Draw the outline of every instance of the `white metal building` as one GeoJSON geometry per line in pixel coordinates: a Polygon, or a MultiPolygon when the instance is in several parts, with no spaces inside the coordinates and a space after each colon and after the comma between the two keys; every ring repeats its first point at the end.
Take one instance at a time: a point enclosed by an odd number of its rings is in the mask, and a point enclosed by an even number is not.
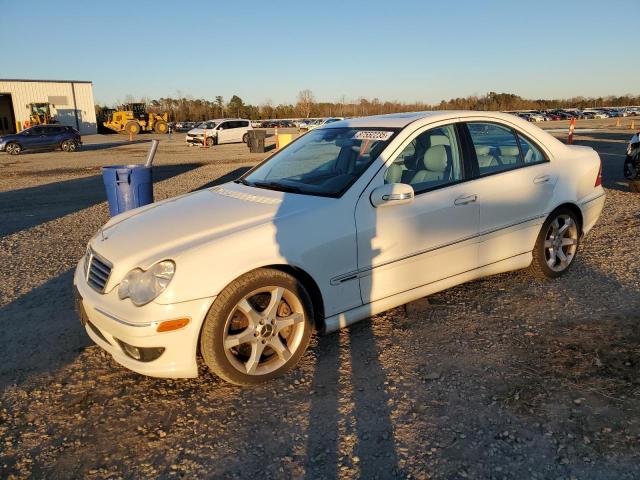
{"type": "Polygon", "coordinates": [[[57,123],[74,127],[79,130],[81,134],[92,134],[97,132],[97,128],[92,87],[91,81],[0,79],[0,135],[20,131],[31,124],[32,104],[48,104],[51,116],[57,123]]]}

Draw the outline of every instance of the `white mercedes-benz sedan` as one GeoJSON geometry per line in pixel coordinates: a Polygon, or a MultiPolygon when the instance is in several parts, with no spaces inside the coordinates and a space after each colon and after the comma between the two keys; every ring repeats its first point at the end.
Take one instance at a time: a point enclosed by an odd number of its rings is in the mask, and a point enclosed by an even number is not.
{"type": "Polygon", "coordinates": [[[279,376],[297,364],[308,345],[313,330],[328,333],[388,309],[477,278],[527,267],[538,277],[559,277],[574,263],[580,242],[598,220],[605,200],[599,155],[589,147],[565,145],[534,125],[512,115],[491,112],[441,111],[367,117],[331,123],[301,136],[235,181],[142,207],[114,217],[90,240],[85,257],[79,262],[74,279],[82,322],[91,338],[124,366],[142,374],[164,377],[192,377],[198,375],[198,354],[216,375],[235,384],[250,385],[279,376]]]}

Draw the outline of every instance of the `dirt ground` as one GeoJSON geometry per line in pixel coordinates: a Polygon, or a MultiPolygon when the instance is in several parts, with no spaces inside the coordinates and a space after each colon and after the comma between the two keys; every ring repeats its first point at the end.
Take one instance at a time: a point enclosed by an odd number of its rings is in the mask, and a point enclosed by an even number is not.
{"type": "MultiPolygon", "coordinates": [[[[225,384],[202,368],[199,379],[173,380],[147,378],[123,369],[88,339],[72,307],[72,272],[90,237],[109,218],[99,167],[118,163],[143,163],[152,135],[143,135],[133,144],[118,136],[85,136],[85,149],[73,154],[57,152],[0,157],[0,478],[198,478],[317,478],[640,479],[640,195],[630,193],[622,177],[622,161],[631,130],[614,127],[615,120],[579,121],[575,143],[594,147],[603,158],[603,180],[608,196],[602,218],[581,246],[576,263],[567,275],[555,281],[532,280],[524,271],[504,274],[466,284],[431,296],[429,305],[419,303],[390,311],[335,334],[314,339],[299,368],[285,377],[256,388],[244,389],[225,384]]],[[[206,149],[186,147],[181,133],[162,138],[156,161],[156,200],[230,181],[266,155],[249,153],[242,143],[206,149]]],[[[542,127],[566,129],[566,122],[550,122],[542,127]]]]}

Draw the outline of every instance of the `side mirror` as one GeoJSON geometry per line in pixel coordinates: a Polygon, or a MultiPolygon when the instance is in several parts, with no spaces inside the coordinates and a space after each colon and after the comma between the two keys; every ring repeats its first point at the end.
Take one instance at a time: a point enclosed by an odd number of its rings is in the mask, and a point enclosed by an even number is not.
{"type": "Polygon", "coordinates": [[[399,183],[394,183],[390,184],[385,184],[375,188],[371,193],[370,200],[372,204],[375,208],[386,206],[406,204],[412,202],[414,198],[414,191],[411,185],[399,183]]]}

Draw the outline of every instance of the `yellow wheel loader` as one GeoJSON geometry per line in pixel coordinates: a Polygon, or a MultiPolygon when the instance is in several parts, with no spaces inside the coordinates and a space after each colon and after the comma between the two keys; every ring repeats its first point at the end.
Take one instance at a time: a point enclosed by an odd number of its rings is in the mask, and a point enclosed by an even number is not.
{"type": "Polygon", "coordinates": [[[119,133],[130,134],[136,135],[141,131],[153,132],[163,134],[168,132],[168,113],[161,114],[147,113],[145,103],[135,103],[122,106],[120,110],[116,110],[108,113],[107,120],[102,124],[106,127],[119,133]]]}
{"type": "Polygon", "coordinates": [[[29,109],[30,115],[29,122],[30,126],[37,125],[51,124],[57,122],[51,117],[50,103],[31,103],[26,107],[29,109]]]}

